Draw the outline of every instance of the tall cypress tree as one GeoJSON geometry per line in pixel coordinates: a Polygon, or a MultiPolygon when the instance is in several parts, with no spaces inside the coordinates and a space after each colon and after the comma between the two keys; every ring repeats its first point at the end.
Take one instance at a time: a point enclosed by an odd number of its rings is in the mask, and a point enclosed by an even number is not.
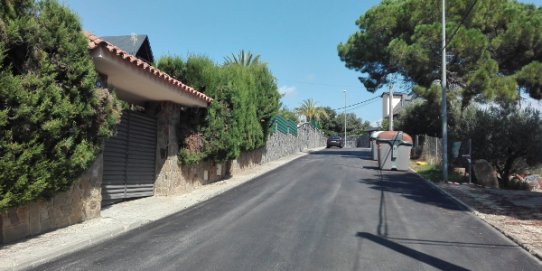
{"type": "Polygon", "coordinates": [[[211,160],[228,160],[237,158],[242,151],[249,151],[265,145],[268,133],[270,119],[278,113],[280,95],[277,89],[275,79],[265,64],[258,62],[227,62],[223,65],[217,65],[205,57],[193,56],[188,58],[186,62],[177,57],[165,57],[160,60],[158,66],[162,70],[183,80],[187,84],[203,92],[213,98],[213,102],[206,111],[188,110],[182,114],[183,124],[191,124],[190,128],[183,125],[180,132],[181,149],[179,154],[180,162],[186,164],[196,163],[202,159],[211,160]],[[198,135],[203,143],[199,150],[187,149],[195,146],[188,146],[186,139],[196,134],[198,135]],[[198,119],[198,122],[189,122],[194,119],[198,119]]]}
{"type": "Polygon", "coordinates": [[[79,21],[75,14],[55,1],[14,1],[4,0],[0,10],[0,129],[0,208],[20,204],[41,197],[50,197],[56,192],[68,188],[72,183],[94,160],[102,139],[111,133],[111,128],[118,118],[113,113],[118,104],[115,99],[105,90],[95,90],[96,75],[87,47],[88,42],[82,33],[79,21]]]}

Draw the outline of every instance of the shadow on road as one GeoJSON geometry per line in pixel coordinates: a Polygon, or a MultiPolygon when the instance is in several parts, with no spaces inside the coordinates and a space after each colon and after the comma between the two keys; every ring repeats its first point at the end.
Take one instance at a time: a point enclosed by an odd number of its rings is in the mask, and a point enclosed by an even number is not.
{"type": "Polygon", "coordinates": [[[401,194],[404,197],[418,202],[452,210],[463,211],[467,210],[465,207],[450,199],[441,192],[433,188],[424,182],[420,181],[418,176],[409,172],[381,172],[380,173],[380,179],[361,179],[357,182],[364,184],[369,184],[371,189],[380,190],[381,192],[381,196],[382,198],[385,192],[401,194]]]}
{"type": "Polygon", "coordinates": [[[351,149],[345,148],[341,149],[339,148],[332,148],[334,147],[326,149],[320,151],[312,152],[311,155],[327,155],[332,156],[349,157],[353,157],[358,158],[364,160],[368,160],[372,157],[370,157],[370,151],[369,153],[366,149],[360,148],[349,148],[351,149]]]}
{"type": "Polygon", "coordinates": [[[458,242],[444,241],[430,240],[418,239],[391,237],[386,237],[389,241],[394,240],[400,242],[404,244],[413,244],[424,245],[443,246],[460,247],[481,248],[504,249],[519,247],[518,245],[489,244],[474,243],[466,242],[458,242]]]}
{"type": "Polygon", "coordinates": [[[400,244],[383,237],[379,236],[366,232],[358,232],[356,235],[357,237],[371,241],[378,244],[402,254],[417,260],[441,270],[470,270],[454,264],[430,255],[423,253],[400,244]]]}

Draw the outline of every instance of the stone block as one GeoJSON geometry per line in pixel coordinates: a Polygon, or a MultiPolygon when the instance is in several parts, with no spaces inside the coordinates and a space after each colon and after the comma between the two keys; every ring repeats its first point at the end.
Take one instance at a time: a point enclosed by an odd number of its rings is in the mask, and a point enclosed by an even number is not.
{"type": "Polygon", "coordinates": [[[481,159],[482,160],[477,160],[474,162],[473,169],[475,175],[477,180],[478,180],[478,184],[489,187],[492,187],[499,188],[499,182],[498,184],[497,174],[495,170],[491,165],[490,163],[485,160],[481,159]]]}
{"type": "Polygon", "coordinates": [[[28,225],[29,221],[29,208],[28,204],[24,204],[26,205],[16,208],[16,211],[19,224],[26,225],[28,225]]]}
{"type": "Polygon", "coordinates": [[[40,222],[41,232],[46,232],[55,229],[54,223],[53,223],[51,219],[42,219],[40,222]]]}
{"type": "Polygon", "coordinates": [[[46,202],[41,201],[41,202],[38,203],[39,207],[39,210],[40,220],[45,220],[49,218],[49,209],[47,208],[48,206],[46,202]]]}
{"type": "Polygon", "coordinates": [[[541,189],[542,187],[542,177],[541,177],[538,175],[531,175],[526,177],[525,176],[524,180],[528,185],[529,186],[529,190],[541,189]]]}
{"type": "Polygon", "coordinates": [[[29,231],[31,235],[36,235],[40,233],[41,233],[41,225],[40,212],[40,208],[39,203],[35,202],[31,202],[29,208],[29,231]]]}
{"type": "Polygon", "coordinates": [[[30,235],[27,224],[18,224],[20,225],[16,225],[5,227],[4,226],[3,235],[3,239],[5,243],[10,243],[24,238],[30,235]]]}
{"type": "Polygon", "coordinates": [[[464,176],[465,176],[466,172],[466,169],[464,168],[453,168],[453,172],[454,172],[459,175],[464,176]]]}

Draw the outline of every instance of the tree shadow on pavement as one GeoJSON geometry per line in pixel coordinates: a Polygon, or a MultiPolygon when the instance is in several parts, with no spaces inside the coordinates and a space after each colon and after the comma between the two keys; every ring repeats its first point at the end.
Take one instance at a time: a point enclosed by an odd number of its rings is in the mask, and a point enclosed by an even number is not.
{"type": "Polygon", "coordinates": [[[454,264],[441,259],[418,251],[383,237],[379,236],[366,232],[358,232],[356,235],[357,237],[371,241],[378,244],[402,254],[417,260],[441,270],[470,270],[454,264]]]}
{"type": "Polygon", "coordinates": [[[358,158],[364,160],[368,160],[370,157],[370,153],[364,150],[359,148],[342,149],[328,148],[330,149],[325,149],[320,151],[316,151],[309,154],[314,155],[321,155],[332,156],[349,157],[353,157],[358,158]]]}
{"type": "Polygon", "coordinates": [[[467,211],[467,209],[462,205],[451,199],[445,194],[422,181],[420,179],[417,175],[409,172],[385,171],[380,171],[380,178],[365,179],[361,179],[357,182],[370,185],[370,189],[380,190],[382,195],[384,192],[397,193],[408,199],[418,202],[435,206],[451,210],[462,211],[467,211]]]}

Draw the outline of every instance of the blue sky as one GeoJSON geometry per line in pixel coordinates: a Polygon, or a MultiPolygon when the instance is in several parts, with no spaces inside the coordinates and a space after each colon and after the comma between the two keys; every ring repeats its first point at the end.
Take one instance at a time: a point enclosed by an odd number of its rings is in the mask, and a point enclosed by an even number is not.
{"type": "MultiPolygon", "coordinates": [[[[337,53],[337,45],[347,40],[350,35],[356,31],[355,21],[366,11],[380,2],[379,0],[341,0],[337,1],[319,0],[168,0],[153,1],[133,0],[95,0],[91,1],[69,0],[59,0],[78,14],[85,30],[100,36],[139,34],[148,34],[155,59],[165,55],[175,55],[183,57],[193,54],[204,55],[221,64],[225,57],[242,49],[261,55],[261,60],[266,61],[277,80],[278,86],[285,95],[282,101],[288,108],[292,109],[299,106],[305,99],[312,98],[320,105],[336,109],[344,107],[345,101],[343,90],[347,90],[346,97],[348,106],[380,95],[381,91],[374,94],[366,91],[357,78],[359,74],[345,68],[337,53]]],[[[357,106],[348,111],[374,124],[382,119],[381,100],[377,99],[372,102],[357,106]]],[[[531,0],[526,2],[542,6],[542,0],[531,0]]]]}

